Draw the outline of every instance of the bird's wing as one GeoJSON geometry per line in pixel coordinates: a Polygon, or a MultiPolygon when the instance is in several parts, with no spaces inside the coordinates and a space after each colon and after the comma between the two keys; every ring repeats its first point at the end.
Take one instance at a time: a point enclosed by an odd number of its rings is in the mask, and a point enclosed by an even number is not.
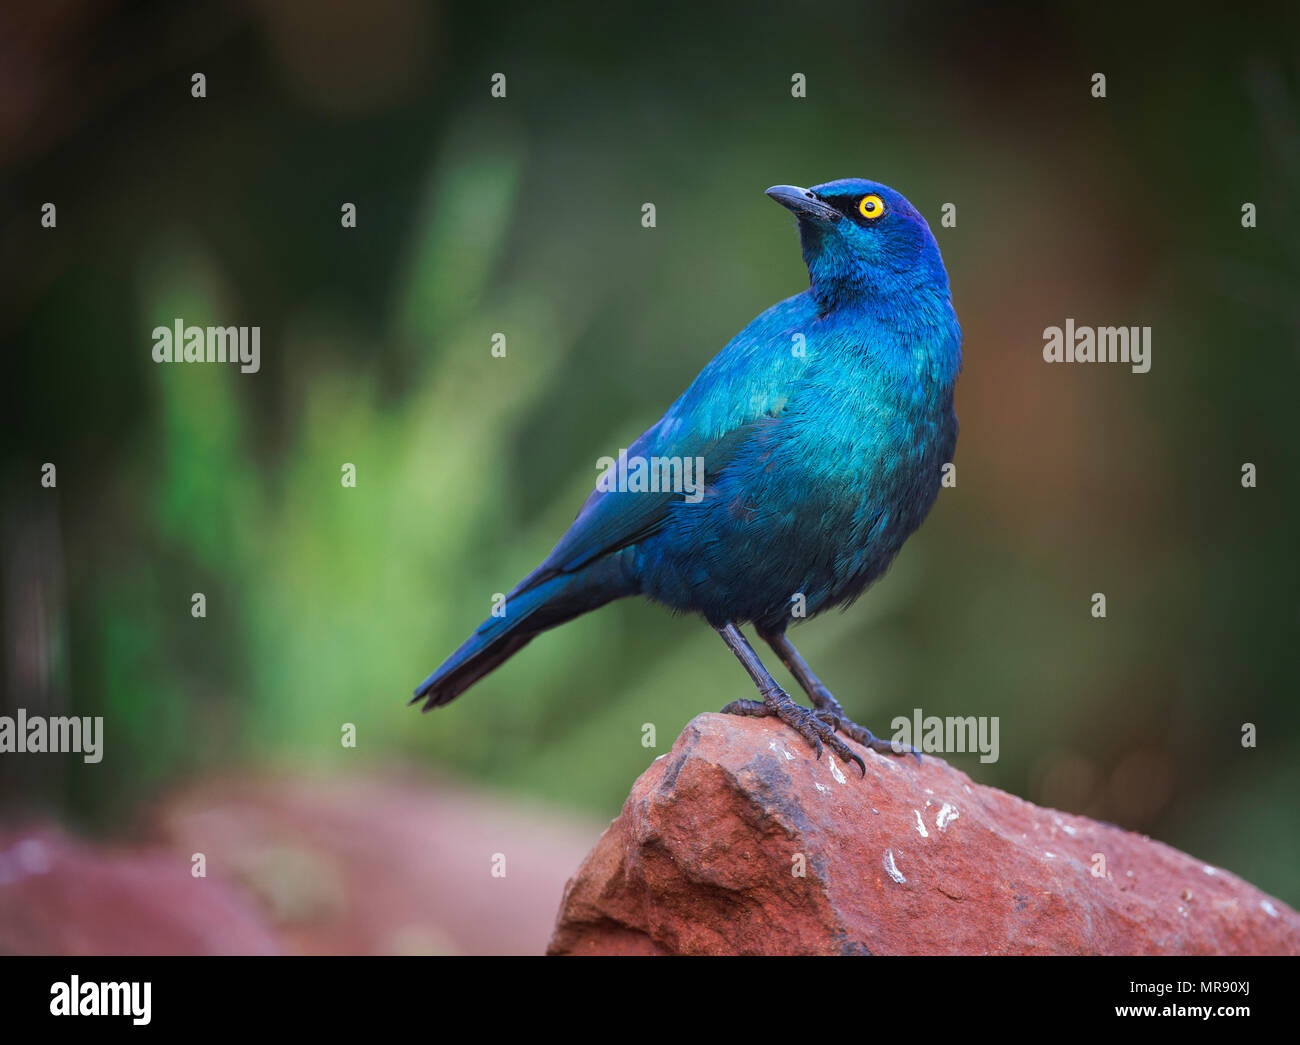
{"type": "MultiPolygon", "coordinates": [[[[657,531],[667,516],[670,504],[685,497],[682,491],[640,492],[597,489],[591,494],[573,524],[557,544],[543,565],[546,569],[568,572],[579,568],[594,559],[640,541],[657,531]]],[[[738,426],[712,439],[691,438],[672,441],[663,440],[659,432],[662,422],[644,433],[627,451],[628,458],[702,458],[705,474],[697,480],[707,485],[729,461],[734,451],[759,425],[759,419],[738,426]]]]}
{"type": "MultiPolygon", "coordinates": [[[[713,359],[659,421],[640,436],[627,450],[628,458],[703,458],[706,484],[731,460],[738,449],[764,424],[780,414],[804,364],[790,352],[787,332],[805,322],[802,295],[773,307],[753,321],[713,359]]],[[[684,499],[682,492],[639,492],[597,489],[590,495],[574,522],[539,568],[522,581],[515,592],[526,590],[556,573],[573,571],[597,558],[645,539],[663,525],[672,502],[684,499]]]]}

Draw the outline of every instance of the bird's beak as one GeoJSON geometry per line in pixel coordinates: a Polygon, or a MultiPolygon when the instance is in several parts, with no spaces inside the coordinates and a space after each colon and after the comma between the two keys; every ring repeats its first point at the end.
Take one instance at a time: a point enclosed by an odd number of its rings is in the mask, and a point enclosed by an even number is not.
{"type": "Polygon", "coordinates": [[[767,189],[765,194],[800,217],[814,218],[827,223],[838,221],[843,215],[822,200],[810,189],[789,185],[776,185],[767,189]]]}

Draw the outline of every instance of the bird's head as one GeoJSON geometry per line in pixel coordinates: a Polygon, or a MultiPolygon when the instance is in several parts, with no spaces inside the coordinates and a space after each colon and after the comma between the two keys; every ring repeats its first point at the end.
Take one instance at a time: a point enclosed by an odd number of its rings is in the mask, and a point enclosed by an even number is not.
{"type": "Polygon", "coordinates": [[[935,241],[927,222],[905,197],[882,183],[850,177],[807,188],[781,184],[765,190],[767,195],[797,215],[803,255],[809,271],[812,292],[826,308],[871,298],[884,299],[929,288],[947,295],[948,279],[935,241]]]}

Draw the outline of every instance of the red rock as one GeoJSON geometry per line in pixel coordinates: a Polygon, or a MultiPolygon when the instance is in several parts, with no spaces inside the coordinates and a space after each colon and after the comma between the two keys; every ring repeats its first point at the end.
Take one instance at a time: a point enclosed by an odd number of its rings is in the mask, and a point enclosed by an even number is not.
{"type": "Polygon", "coordinates": [[[1168,954],[1300,954],[1300,914],[1236,877],[1151,839],[1082,817],[1035,806],[1004,792],[977,784],[936,756],[917,762],[858,749],[868,765],[865,780],[826,751],[819,763],[800,738],[778,721],[705,714],[690,722],[669,753],[657,759],[635,784],[626,804],[565,888],[550,954],[1168,954]]]}

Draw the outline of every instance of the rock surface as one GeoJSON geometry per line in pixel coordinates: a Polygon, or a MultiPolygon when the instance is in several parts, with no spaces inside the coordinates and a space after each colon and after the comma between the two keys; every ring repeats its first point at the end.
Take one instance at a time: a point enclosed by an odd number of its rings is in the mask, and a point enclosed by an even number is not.
{"type": "Polygon", "coordinates": [[[1236,877],[1153,840],[1096,821],[1032,805],[1005,792],[978,785],[936,756],[917,761],[860,750],[868,766],[865,779],[826,751],[819,763],[800,738],[778,721],[705,714],[690,722],[668,755],[658,758],[636,783],[624,807],[565,888],[550,954],[742,953],[747,954],[1300,954],[1300,914],[1236,877]]]}

